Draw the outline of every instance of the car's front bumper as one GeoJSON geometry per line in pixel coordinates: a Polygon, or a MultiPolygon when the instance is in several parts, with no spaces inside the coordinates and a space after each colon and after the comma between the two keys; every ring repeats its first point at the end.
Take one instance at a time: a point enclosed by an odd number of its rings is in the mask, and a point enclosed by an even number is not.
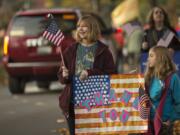
{"type": "Polygon", "coordinates": [[[3,60],[3,64],[4,64],[6,70],[10,76],[18,77],[33,78],[44,78],[42,77],[51,78],[57,78],[57,74],[60,64],[61,63],[57,61],[55,62],[8,62],[3,60]]]}

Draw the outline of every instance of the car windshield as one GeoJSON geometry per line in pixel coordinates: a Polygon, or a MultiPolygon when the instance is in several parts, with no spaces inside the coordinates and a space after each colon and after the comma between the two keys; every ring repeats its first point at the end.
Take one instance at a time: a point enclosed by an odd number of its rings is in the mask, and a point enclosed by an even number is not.
{"type": "MultiPolygon", "coordinates": [[[[40,34],[45,30],[48,25],[50,21],[51,20],[46,19],[44,15],[42,16],[19,16],[15,17],[13,21],[11,30],[10,31],[10,35],[13,36],[36,36],[40,34]]],[[[72,33],[70,32],[76,28],[77,17],[73,14],[57,14],[53,16],[55,20],[59,26],[59,27],[64,33],[68,34],[72,33]]]]}

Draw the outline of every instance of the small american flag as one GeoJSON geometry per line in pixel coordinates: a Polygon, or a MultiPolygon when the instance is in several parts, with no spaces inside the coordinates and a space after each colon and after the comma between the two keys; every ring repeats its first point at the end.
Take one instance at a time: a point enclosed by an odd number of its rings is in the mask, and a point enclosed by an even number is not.
{"type": "Polygon", "coordinates": [[[141,87],[143,86],[140,86],[139,91],[139,103],[140,117],[143,119],[148,119],[150,110],[150,103],[149,98],[147,94],[143,88],[141,87]]]}
{"type": "Polygon", "coordinates": [[[140,84],[144,85],[144,79],[142,75],[136,74],[122,74],[118,75],[102,75],[90,76],[87,80],[81,81],[76,76],[73,81],[73,94],[75,113],[75,135],[96,135],[103,134],[110,135],[119,134],[138,133],[142,133],[147,132],[148,124],[148,120],[140,118],[138,103],[139,105],[139,88],[140,84]]]}
{"type": "Polygon", "coordinates": [[[53,18],[52,21],[51,21],[49,26],[47,28],[43,33],[43,37],[47,39],[49,41],[53,43],[58,46],[60,45],[64,38],[64,36],[63,32],[59,29],[57,24],[53,18]]]}

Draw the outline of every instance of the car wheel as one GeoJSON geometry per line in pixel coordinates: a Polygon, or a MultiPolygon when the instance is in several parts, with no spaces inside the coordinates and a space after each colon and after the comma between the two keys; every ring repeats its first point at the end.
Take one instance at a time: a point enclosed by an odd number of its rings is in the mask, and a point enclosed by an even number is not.
{"type": "Polygon", "coordinates": [[[51,82],[42,81],[38,81],[37,84],[38,87],[41,88],[45,89],[49,89],[50,83],[51,82]]]}
{"type": "Polygon", "coordinates": [[[12,94],[23,94],[24,92],[25,87],[25,83],[26,82],[22,81],[22,79],[11,77],[9,77],[9,89],[12,94]]]}

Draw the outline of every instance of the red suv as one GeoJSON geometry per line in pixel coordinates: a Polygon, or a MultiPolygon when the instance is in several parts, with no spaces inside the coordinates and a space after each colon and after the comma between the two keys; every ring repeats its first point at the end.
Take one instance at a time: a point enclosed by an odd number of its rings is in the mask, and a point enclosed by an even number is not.
{"type": "Polygon", "coordinates": [[[42,37],[42,34],[49,23],[45,16],[49,13],[53,14],[55,20],[63,32],[65,36],[65,38],[61,44],[62,52],[67,46],[67,45],[71,44],[75,41],[72,36],[73,33],[76,28],[76,24],[78,20],[82,15],[89,14],[93,15],[97,20],[99,22],[102,34],[101,40],[108,43],[111,49],[113,45],[112,42],[110,44],[110,38],[109,34],[111,34],[111,29],[108,29],[103,20],[97,15],[92,13],[88,13],[82,12],[77,9],[46,9],[42,10],[33,10],[21,11],[15,14],[10,23],[7,30],[6,34],[4,38],[4,49],[3,62],[8,73],[9,77],[9,89],[12,94],[17,94],[24,93],[25,84],[29,81],[36,80],[39,87],[48,88],[51,82],[57,80],[57,73],[60,62],[60,49],[42,37]]]}
{"type": "Polygon", "coordinates": [[[42,34],[48,24],[48,22],[45,17],[49,13],[53,14],[56,21],[59,25],[62,31],[64,32],[65,38],[61,45],[63,51],[66,47],[66,45],[70,44],[75,41],[72,37],[73,30],[75,30],[77,21],[81,15],[78,9],[47,9],[43,10],[33,10],[21,11],[15,14],[10,23],[7,30],[6,34],[4,38],[4,48],[3,62],[8,73],[9,85],[10,92],[13,94],[24,93],[25,83],[32,80],[36,80],[39,87],[43,87],[48,88],[51,81],[57,80],[57,73],[60,59],[60,55],[59,48],[52,44],[42,37],[42,34]]]}

